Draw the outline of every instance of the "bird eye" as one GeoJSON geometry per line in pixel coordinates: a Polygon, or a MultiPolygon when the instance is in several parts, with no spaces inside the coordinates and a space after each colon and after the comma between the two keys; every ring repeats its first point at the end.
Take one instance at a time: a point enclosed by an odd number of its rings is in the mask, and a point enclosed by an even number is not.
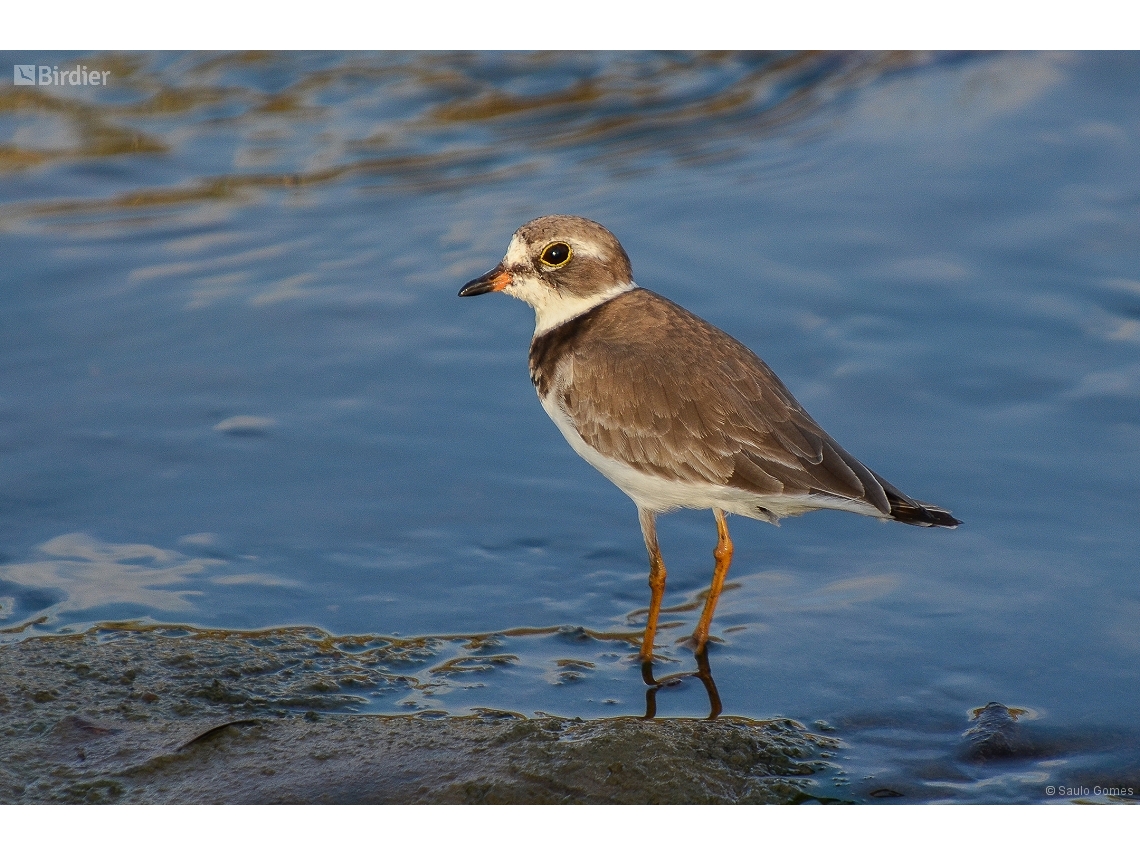
{"type": "Polygon", "coordinates": [[[545,247],[540,254],[540,258],[543,263],[555,268],[563,266],[570,260],[572,253],[570,246],[563,242],[553,242],[545,247]]]}

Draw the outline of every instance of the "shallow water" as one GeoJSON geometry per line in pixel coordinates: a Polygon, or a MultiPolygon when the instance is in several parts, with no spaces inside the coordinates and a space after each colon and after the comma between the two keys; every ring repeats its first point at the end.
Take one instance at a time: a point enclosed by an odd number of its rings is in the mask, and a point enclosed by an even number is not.
{"type": "MultiPolygon", "coordinates": [[[[847,797],[1046,801],[1045,786],[1139,787],[1140,630],[1140,58],[1108,53],[987,55],[330,54],[5,56],[0,69],[20,61],[111,70],[107,88],[0,86],[0,627],[6,640],[135,619],[216,627],[316,626],[337,635],[424,637],[423,679],[357,692],[367,711],[496,709],[588,717],[644,713],[646,698],[633,647],[648,599],[646,559],[632,503],[572,452],[538,406],[525,369],[533,313],[501,295],[458,301],[457,288],[497,262],[517,225],[544,212],[580,213],[608,225],[631,255],[637,282],[672,298],[754,348],[843,446],[914,497],[951,509],[966,525],[936,532],[827,512],[771,526],[734,519],[735,564],[715,622],[710,667],[726,715],[812,721],[844,741],[847,797]],[[990,700],[1015,708],[1031,748],[1003,761],[961,759],[963,733],[990,700]]],[[[660,521],[670,607],[697,604],[710,576],[715,530],[710,513],[681,512],[660,521]]],[[[658,716],[707,715],[706,686],[692,677],[656,694],[658,716]]],[[[672,642],[692,630],[693,611],[673,613],[658,672],[694,670],[691,654],[672,642]]]]}

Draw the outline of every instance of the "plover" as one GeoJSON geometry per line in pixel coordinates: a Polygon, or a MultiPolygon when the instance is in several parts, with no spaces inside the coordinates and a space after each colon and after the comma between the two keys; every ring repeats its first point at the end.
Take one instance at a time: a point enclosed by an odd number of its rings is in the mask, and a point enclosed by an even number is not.
{"type": "Polygon", "coordinates": [[[813,420],[769,367],[742,343],[669,300],[634,283],[629,257],[613,234],[598,223],[577,216],[553,215],[532,220],[515,231],[501,264],[462,287],[460,297],[500,291],[529,303],[537,317],[529,354],[530,375],[543,407],[574,450],[630,497],[636,505],[650,563],[651,600],[639,657],[650,662],[667,574],[656,536],[656,514],[680,508],[712,509],[718,532],[713,579],[690,642],[702,654],[734,550],[725,518],[731,513],[776,524],[781,518],[829,508],[915,525],[953,528],[961,522],[944,509],[911,499],[849,454],[813,420]]]}

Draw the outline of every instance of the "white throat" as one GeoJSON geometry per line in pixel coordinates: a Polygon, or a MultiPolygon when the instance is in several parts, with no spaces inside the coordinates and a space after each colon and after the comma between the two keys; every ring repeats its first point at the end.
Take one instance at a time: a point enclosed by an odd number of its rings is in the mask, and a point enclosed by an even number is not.
{"type": "Polygon", "coordinates": [[[608,290],[583,297],[559,293],[536,279],[530,277],[516,276],[512,285],[505,288],[504,293],[524,301],[534,309],[536,317],[535,336],[540,335],[586,312],[595,307],[637,287],[633,282],[616,284],[608,290]]]}

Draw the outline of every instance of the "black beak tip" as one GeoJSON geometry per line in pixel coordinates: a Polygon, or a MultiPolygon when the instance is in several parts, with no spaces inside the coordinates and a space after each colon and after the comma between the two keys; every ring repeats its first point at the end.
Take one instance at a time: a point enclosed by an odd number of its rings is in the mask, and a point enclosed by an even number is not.
{"type": "Polygon", "coordinates": [[[475,296],[497,290],[496,284],[496,280],[503,272],[503,267],[500,263],[500,265],[480,276],[468,282],[459,291],[458,296],[463,297],[475,296]]]}
{"type": "Polygon", "coordinates": [[[465,297],[474,296],[485,293],[491,290],[491,285],[482,277],[467,283],[462,287],[458,293],[458,297],[465,297]]]}

